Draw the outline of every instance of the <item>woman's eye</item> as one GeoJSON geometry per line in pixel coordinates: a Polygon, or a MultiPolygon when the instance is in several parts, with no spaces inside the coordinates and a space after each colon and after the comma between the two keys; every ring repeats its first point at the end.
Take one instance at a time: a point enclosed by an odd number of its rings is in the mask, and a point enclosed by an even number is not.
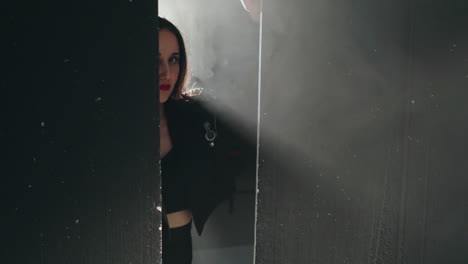
{"type": "Polygon", "coordinates": [[[172,57],[169,59],[169,63],[175,64],[173,63],[178,63],[179,59],[176,57],[172,57]]]}

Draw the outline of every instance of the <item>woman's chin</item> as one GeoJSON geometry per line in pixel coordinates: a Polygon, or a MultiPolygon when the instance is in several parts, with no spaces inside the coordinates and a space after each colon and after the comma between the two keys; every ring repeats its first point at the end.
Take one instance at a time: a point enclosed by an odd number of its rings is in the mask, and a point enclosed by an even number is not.
{"type": "Polygon", "coordinates": [[[168,101],[169,97],[167,96],[162,96],[161,94],[159,101],[160,99],[160,104],[162,104],[168,101]]]}
{"type": "Polygon", "coordinates": [[[159,99],[161,104],[167,102],[169,99],[173,90],[174,89],[169,89],[171,90],[160,90],[159,95],[160,99],[159,99]]]}

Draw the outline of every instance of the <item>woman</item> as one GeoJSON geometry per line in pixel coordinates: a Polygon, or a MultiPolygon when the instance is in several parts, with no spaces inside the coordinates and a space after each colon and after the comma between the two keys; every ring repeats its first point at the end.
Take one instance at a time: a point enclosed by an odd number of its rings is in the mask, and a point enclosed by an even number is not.
{"type": "Polygon", "coordinates": [[[205,223],[211,213],[222,201],[230,198],[234,190],[233,176],[240,167],[236,163],[239,159],[238,142],[234,142],[233,136],[229,136],[222,123],[213,115],[209,113],[200,99],[191,98],[183,94],[183,89],[187,79],[187,58],[183,39],[178,29],[170,22],[163,18],[159,18],[159,76],[160,98],[160,147],[163,212],[163,263],[167,264],[190,263],[192,258],[191,226],[192,219],[200,236],[205,223]]]}

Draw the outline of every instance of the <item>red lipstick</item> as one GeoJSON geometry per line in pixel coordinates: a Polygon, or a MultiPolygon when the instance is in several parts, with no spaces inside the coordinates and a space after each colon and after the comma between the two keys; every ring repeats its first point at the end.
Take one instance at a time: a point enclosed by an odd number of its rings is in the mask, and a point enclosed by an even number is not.
{"type": "Polygon", "coordinates": [[[169,91],[170,89],[170,85],[168,84],[162,84],[158,87],[160,87],[160,90],[165,91],[169,91]]]}

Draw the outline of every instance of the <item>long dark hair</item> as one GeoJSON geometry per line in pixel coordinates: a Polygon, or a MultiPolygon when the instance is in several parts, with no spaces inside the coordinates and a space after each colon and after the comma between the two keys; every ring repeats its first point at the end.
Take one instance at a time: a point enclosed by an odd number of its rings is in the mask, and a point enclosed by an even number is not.
{"type": "Polygon", "coordinates": [[[187,82],[188,76],[187,57],[185,44],[182,36],[180,32],[175,25],[166,19],[158,16],[158,31],[165,29],[169,31],[175,35],[178,42],[179,48],[179,73],[174,89],[171,94],[171,97],[176,100],[184,98],[183,93],[187,82]]]}

